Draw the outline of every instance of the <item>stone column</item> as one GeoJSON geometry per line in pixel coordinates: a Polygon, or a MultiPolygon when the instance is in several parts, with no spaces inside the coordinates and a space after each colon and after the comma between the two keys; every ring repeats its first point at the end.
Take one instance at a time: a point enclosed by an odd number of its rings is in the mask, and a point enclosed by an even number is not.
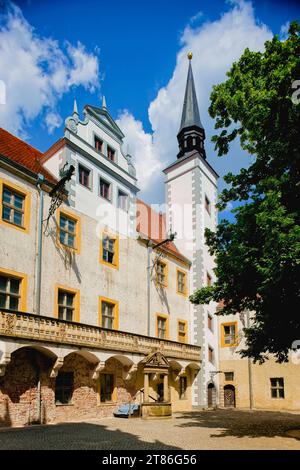
{"type": "Polygon", "coordinates": [[[144,373],[144,400],[145,402],[149,402],[149,375],[148,373],[144,373]]]}
{"type": "Polygon", "coordinates": [[[163,381],[164,385],[164,390],[163,388],[164,394],[164,398],[163,396],[164,402],[170,401],[169,400],[169,387],[168,374],[165,374],[164,377],[163,381]]]}

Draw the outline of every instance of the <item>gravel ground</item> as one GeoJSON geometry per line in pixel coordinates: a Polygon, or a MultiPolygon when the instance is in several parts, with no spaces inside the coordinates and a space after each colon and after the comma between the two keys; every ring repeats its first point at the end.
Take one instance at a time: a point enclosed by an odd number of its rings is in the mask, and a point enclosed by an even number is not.
{"type": "Polygon", "coordinates": [[[165,449],[174,450],[189,449],[193,450],[212,449],[217,450],[244,449],[275,450],[300,450],[300,439],[285,436],[286,431],[300,428],[300,414],[262,411],[217,410],[215,411],[197,411],[174,414],[171,419],[150,420],[109,418],[81,423],[63,423],[54,425],[4,429],[0,429],[0,449],[29,449],[33,450],[46,449],[127,450],[137,449],[156,450],[165,449]]]}

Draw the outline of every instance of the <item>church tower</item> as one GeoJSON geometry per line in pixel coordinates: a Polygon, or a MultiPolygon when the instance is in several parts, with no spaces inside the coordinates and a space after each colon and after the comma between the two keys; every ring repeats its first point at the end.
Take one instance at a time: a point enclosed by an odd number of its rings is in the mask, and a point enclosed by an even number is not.
{"type": "MultiPolygon", "coordinates": [[[[196,93],[191,62],[192,54],[188,54],[189,63],[180,128],[177,136],[179,147],[179,151],[176,161],[164,170],[166,181],[167,229],[177,233],[176,244],[178,248],[192,263],[190,279],[189,294],[201,287],[209,285],[214,282],[214,258],[209,254],[204,235],[205,228],[209,228],[214,231],[217,225],[217,183],[218,175],[207,161],[204,145],[205,137],[205,131],[201,122],[196,93]]],[[[193,405],[198,406],[211,406],[218,403],[218,332],[218,324],[214,314],[216,310],[216,303],[202,306],[195,306],[190,304],[189,340],[201,347],[202,365],[193,389],[193,405]]]]}

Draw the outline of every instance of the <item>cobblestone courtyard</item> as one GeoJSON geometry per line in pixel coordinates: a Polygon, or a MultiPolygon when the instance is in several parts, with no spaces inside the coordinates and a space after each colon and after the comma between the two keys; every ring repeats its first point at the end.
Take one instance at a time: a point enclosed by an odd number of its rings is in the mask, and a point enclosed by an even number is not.
{"type": "Polygon", "coordinates": [[[287,430],[300,428],[300,414],[254,411],[220,410],[216,411],[204,411],[175,414],[172,419],[164,420],[151,420],[107,418],[97,422],[73,423],[44,426],[35,426],[24,428],[0,429],[0,449],[82,449],[105,450],[145,449],[150,450],[168,449],[172,450],[189,449],[213,449],[217,450],[242,449],[300,449],[300,440],[284,436],[287,430]]]}

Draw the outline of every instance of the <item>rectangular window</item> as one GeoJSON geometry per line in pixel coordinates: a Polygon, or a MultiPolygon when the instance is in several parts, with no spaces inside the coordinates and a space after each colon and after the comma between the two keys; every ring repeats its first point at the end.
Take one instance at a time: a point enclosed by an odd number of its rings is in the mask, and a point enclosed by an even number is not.
{"type": "Polygon", "coordinates": [[[205,208],[209,215],[210,213],[211,215],[211,204],[209,199],[205,194],[205,208]]]}
{"type": "Polygon", "coordinates": [[[103,145],[103,141],[97,137],[95,137],[95,149],[99,152],[101,153],[102,151],[103,145]]]}
{"type": "Polygon", "coordinates": [[[186,295],[187,291],[187,276],[185,272],[178,270],[177,271],[177,292],[181,294],[186,295]]]}
{"type": "Polygon", "coordinates": [[[113,329],[114,328],[115,320],[115,304],[110,303],[103,301],[101,305],[102,322],[101,327],[109,329],[113,329]]]}
{"type": "Polygon", "coordinates": [[[209,363],[210,361],[213,365],[214,363],[214,352],[213,348],[209,347],[208,348],[208,355],[209,363]]]}
{"type": "Polygon", "coordinates": [[[212,284],[212,279],[211,275],[207,272],[207,286],[211,286],[212,284]]]}
{"type": "Polygon", "coordinates": [[[105,179],[100,178],[99,192],[100,196],[109,201],[111,201],[111,184],[104,180],[105,179]]]}
{"type": "Polygon", "coordinates": [[[187,341],[187,322],[185,321],[180,321],[179,319],[178,324],[178,341],[182,343],[186,343],[187,341]]]}
{"type": "Polygon", "coordinates": [[[156,278],[157,282],[163,286],[167,286],[167,264],[161,261],[157,261],[156,266],[156,278]]]}
{"type": "Polygon", "coordinates": [[[208,316],[208,328],[211,330],[209,331],[213,331],[213,318],[209,313],[208,316]]]}
{"type": "Polygon", "coordinates": [[[103,261],[108,262],[106,263],[114,264],[115,252],[115,244],[116,240],[107,236],[106,235],[103,239],[103,261]]]}
{"type": "Polygon", "coordinates": [[[271,397],[274,398],[285,398],[284,391],[284,379],[282,378],[270,378],[271,386],[271,397]]]}
{"type": "Polygon", "coordinates": [[[10,223],[22,228],[25,228],[25,200],[26,196],[20,192],[16,191],[9,186],[3,185],[2,198],[2,220],[6,222],[10,223]]]}
{"type": "Polygon", "coordinates": [[[225,381],[233,381],[234,379],[234,372],[226,372],[224,373],[225,377],[225,381]]]}
{"type": "Polygon", "coordinates": [[[112,161],[115,161],[115,150],[108,146],[107,147],[107,158],[112,161]]]}
{"type": "Polygon", "coordinates": [[[105,328],[113,330],[117,330],[119,326],[119,305],[117,301],[103,297],[99,297],[99,327],[105,328]]]}
{"type": "Polygon", "coordinates": [[[4,275],[0,273],[0,309],[8,309],[17,311],[20,310],[21,292],[21,285],[22,279],[14,277],[4,275]]]}
{"type": "Polygon", "coordinates": [[[230,323],[224,324],[221,325],[222,330],[221,334],[222,342],[222,346],[236,346],[237,344],[237,324],[235,321],[234,323],[230,323]]]}
{"type": "Polygon", "coordinates": [[[75,220],[70,218],[64,214],[60,213],[59,233],[59,237],[60,243],[66,246],[71,248],[75,248],[76,244],[76,222],[75,220]]]}
{"type": "Polygon", "coordinates": [[[167,334],[168,336],[167,329],[167,318],[160,316],[158,316],[157,319],[157,337],[161,339],[167,339],[167,334]]]}
{"type": "Polygon", "coordinates": [[[58,289],[58,297],[57,301],[58,309],[58,318],[64,320],[71,321],[75,321],[75,293],[74,293],[60,289],[58,289]]]}
{"type": "Polygon", "coordinates": [[[113,401],[114,383],[114,378],[113,374],[100,374],[100,400],[102,403],[107,402],[111,402],[113,401]]]}
{"type": "Polygon", "coordinates": [[[118,208],[122,209],[127,212],[128,210],[128,195],[125,193],[119,190],[118,193],[118,208]]]}
{"type": "Polygon", "coordinates": [[[79,183],[84,186],[90,188],[90,170],[79,164],[78,167],[79,179],[79,183]]]}
{"type": "Polygon", "coordinates": [[[72,372],[65,372],[59,371],[55,382],[55,403],[58,404],[68,404],[71,402],[74,386],[74,373],[72,372]]]}
{"type": "Polygon", "coordinates": [[[180,399],[184,399],[186,398],[187,386],[187,377],[184,376],[180,376],[179,381],[180,379],[179,386],[179,397],[180,399]]]}

